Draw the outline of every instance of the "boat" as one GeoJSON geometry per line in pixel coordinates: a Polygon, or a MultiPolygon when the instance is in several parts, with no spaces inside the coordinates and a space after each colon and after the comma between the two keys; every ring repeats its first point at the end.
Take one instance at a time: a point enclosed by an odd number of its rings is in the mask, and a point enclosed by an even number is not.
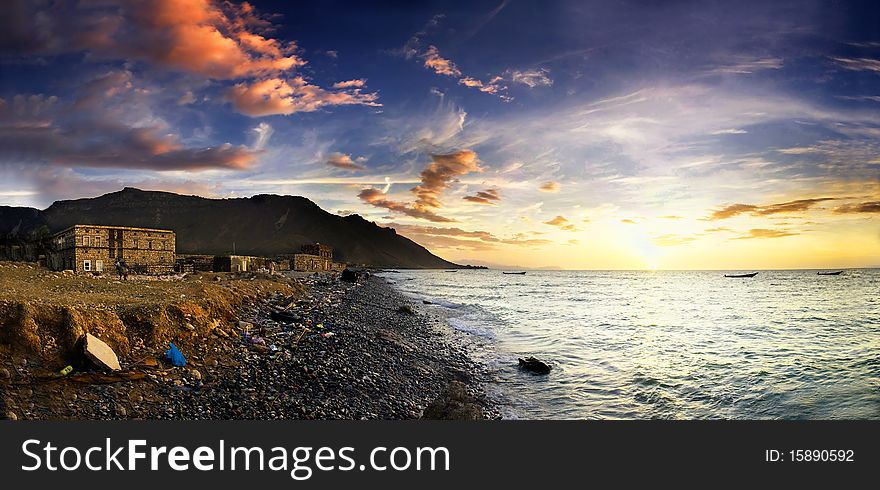
{"type": "Polygon", "coordinates": [[[724,277],[731,278],[750,278],[754,277],[759,273],[757,272],[752,272],[754,273],[738,274],[725,274],[724,277]]]}
{"type": "Polygon", "coordinates": [[[519,272],[510,272],[502,271],[502,274],[513,275],[525,275],[526,273],[525,271],[519,272]]]}
{"type": "Polygon", "coordinates": [[[451,273],[455,273],[459,271],[456,270],[447,270],[443,272],[451,273]]]}
{"type": "Polygon", "coordinates": [[[821,271],[817,272],[817,275],[828,276],[834,276],[842,274],[843,272],[842,270],[838,270],[840,271],[826,272],[821,271]]]}

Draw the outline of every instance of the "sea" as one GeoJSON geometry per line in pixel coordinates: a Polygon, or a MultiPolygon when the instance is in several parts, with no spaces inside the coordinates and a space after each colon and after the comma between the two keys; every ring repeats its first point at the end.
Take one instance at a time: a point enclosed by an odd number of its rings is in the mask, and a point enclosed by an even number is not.
{"type": "Polygon", "coordinates": [[[473,357],[488,367],[487,392],[506,418],[537,419],[880,419],[880,269],[850,269],[837,276],[820,276],[816,270],[765,270],[753,278],[726,278],[723,274],[752,271],[530,271],[523,275],[509,275],[497,270],[426,271],[404,270],[379,274],[403,293],[424,304],[424,309],[460,333],[473,357]],[[519,369],[516,359],[531,355],[552,365],[550,375],[536,375],[519,369]]]}

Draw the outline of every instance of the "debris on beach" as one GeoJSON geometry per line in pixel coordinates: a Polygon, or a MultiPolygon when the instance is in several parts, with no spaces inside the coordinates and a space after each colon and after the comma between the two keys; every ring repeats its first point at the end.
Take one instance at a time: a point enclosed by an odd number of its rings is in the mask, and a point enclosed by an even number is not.
{"type": "Polygon", "coordinates": [[[115,371],[121,370],[117,355],[110,346],[90,333],[86,333],[84,337],[83,347],[85,356],[99,367],[106,370],[115,371]]]}
{"type": "Polygon", "coordinates": [[[478,381],[491,375],[487,369],[475,363],[437,320],[419,313],[402,315],[396,309],[409,301],[378,278],[365,277],[353,283],[326,276],[274,276],[272,280],[253,274],[205,274],[166,283],[114,282],[76,276],[47,280],[36,289],[29,278],[15,283],[16,295],[7,302],[0,300],[0,319],[24,326],[8,339],[0,341],[0,416],[7,410],[19,419],[173,419],[177,420],[234,419],[416,419],[422,417],[456,379],[468,372],[464,395],[455,389],[445,398],[446,412],[477,414],[473,407],[455,408],[456,403],[476,403],[485,419],[497,417],[478,381]],[[54,324],[55,315],[102,338],[115,351],[125,370],[107,372],[89,371],[89,366],[64,357],[78,337],[59,336],[46,326],[54,324]],[[162,360],[172,341],[187,363],[184,369],[162,360]],[[67,364],[75,368],[67,377],[58,374],[67,364]]]}
{"type": "Polygon", "coordinates": [[[186,358],[175,344],[173,342],[169,344],[169,349],[165,351],[165,357],[173,366],[180,367],[186,366],[186,358]]]}
{"type": "Polygon", "coordinates": [[[518,361],[519,367],[524,370],[537,374],[549,374],[552,368],[550,365],[532,356],[524,358],[519,358],[518,361]]]}

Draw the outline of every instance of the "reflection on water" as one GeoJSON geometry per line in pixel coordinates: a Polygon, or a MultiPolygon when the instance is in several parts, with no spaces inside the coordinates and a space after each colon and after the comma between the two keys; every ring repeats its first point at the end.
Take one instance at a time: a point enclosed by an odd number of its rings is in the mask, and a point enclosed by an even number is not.
{"type": "Polygon", "coordinates": [[[880,419],[880,269],[849,270],[840,276],[817,276],[816,271],[765,271],[750,279],[733,279],[715,271],[530,271],[525,275],[502,275],[499,271],[477,270],[451,274],[440,271],[403,271],[389,276],[403,292],[439,303],[429,308],[444,315],[455,329],[468,332],[474,340],[474,351],[497,372],[495,389],[510,416],[526,418],[742,418],[880,419]],[[529,375],[516,369],[516,356],[531,355],[550,361],[555,370],[547,377],[529,375]]]}

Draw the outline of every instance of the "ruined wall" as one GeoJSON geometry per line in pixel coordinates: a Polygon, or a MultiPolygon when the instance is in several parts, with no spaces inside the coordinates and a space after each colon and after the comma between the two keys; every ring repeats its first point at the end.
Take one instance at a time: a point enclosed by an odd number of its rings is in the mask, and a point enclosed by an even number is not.
{"type": "Polygon", "coordinates": [[[303,254],[311,255],[315,255],[328,260],[332,262],[333,256],[333,251],[332,247],[328,245],[321,244],[315,243],[317,244],[307,244],[302,246],[301,250],[303,254]]]}
{"type": "Polygon", "coordinates": [[[309,254],[294,254],[293,259],[293,270],[298,271],[305,271],[309,272],[320,271],[327,271],[332,270],[332,261],[320,256],[309,254]]]}

